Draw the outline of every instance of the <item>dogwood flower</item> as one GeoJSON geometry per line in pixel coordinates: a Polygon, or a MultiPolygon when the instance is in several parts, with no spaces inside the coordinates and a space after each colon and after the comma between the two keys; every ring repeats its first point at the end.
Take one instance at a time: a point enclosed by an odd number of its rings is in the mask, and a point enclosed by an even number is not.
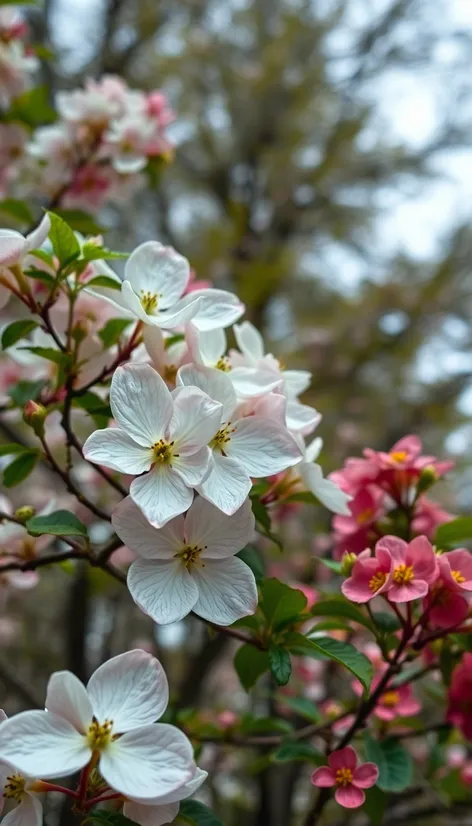
{"type": "Polygon", "coordinates": [[[236,296],[226,291],[213,289],[200,289],[183,296],[190,276],[190,268],[187,260],[170,247],[166,247],[158,242],[151,241],[139,245],[130,256],[125,266],[124,281],[120,280],[111,268],[102,261],[94,262],[96,273],[106,276],[116,284],[116,288],[109,286],[92,286],[91,291],[110,302],[124,314],[136,318],[146,324],[173,330],[193,319],[195,325],[204,330],[227,326],[243,314],[244,307],[236,296]]]}
{"type": "Polygon", "coordinates": [[[243,396],[247,395],[246,380],[251,378],[251,373],[255,368],[262,375],[267,383],[280,383],[284,394],[289,399],[293,399],[308,388],[311,380],[311,375],[309,371],[283,369],[279,361],[271,354],[265,354],[263,338],[257,329],[250,322],[246,321],[239,325],[235,324],[233,328],[238,346],[241,352],[231,351],[231,360],[234,367],[240,368],[232,378],[237,394],[243,396]]]}
{"type": "Polygon", "coordinates": [[[100,666],[89,680],[87,688],[69,671],[55,672],[48,682],[45,711],[38,710],[22,712],[0,724],[0,759],[16,766],[21,773],[46,778],[66,776],[83,768],[92,760],[97,761],[100,773],[108,785],[120,793],[142,799],[151,799],[174,792],[190,780],[193,775],[193,749],[185,735],[173,726],[153,722],[163,714],[168,702],[168,686],[166,676],[159,661],[139,648],[117,656],[100,666]]]}
{"type": "Polygon", "coordinates": [[[171,822],[176,818],[179,810],[179,802],[193,794],[200,787],[209,774],[195,766],[195,771],[193,777],[175,791],[154,799],[143,801],[129,798],[124,802],[123,811],[124,815],[142,826],[162,826],[171,822]]]}
{"type": "Polygon", "coordinates": [[[28,253],[37,248],[46,240],[50,230],[50,220],[48,215],[45,215],[39,225],[30,233],[24,236],[19,232],[9,229],[0,229],[0,267],[10,268],[21,263],[28,253]]]}
{"type": "Polygon", "coordinates": [[[150,525],[129,496],[114,511],[112,521],[117,534],[127,546],[141,557],[133,562],[128,572],[128,587],[133,598],[140,608],[158,623],[166,624],[180,620],[192,610],[203,618],[221,625],[229,625],[244,616],[254,613],[257,606],[257,590],[253,573],[245,563],[234,555],[252,539],[254,528],[254,518],[249,499],[233,516],[227,516],[201,497],[196,498],[185,517],[179,516],[158,530],[150,525]]]}
{"type": "Polygon", "coordinates": [[[349,515],[350,511],[348,507],[348,503],[352,497],[344,492],[332,481],[324,477],[322,469],[320,465],[316,463],[323,444],[321,438],[317,437],[306,448],[302,440],[300,440],[304,451],[304,455],[301,461],[294,467],[293,471],[299,474],[307,490],[313,493],[322,504],[331,511],[338,514],[349,515]]]}
{"type": "Polygon", "coordinates": [[[177,373],[177,386],[197,387],[222,404],[219,424],[208,441],[211,449],[210,472],[196,487],[198,492],[226,514],[232,514],[241,507],[252,486],[251,477],[261,478],[275,474],[297,463],[300,459],[300,449],[288,430],[278,421],[265,416],[255,415],[244,418],[237,418],[237,398],[231,382],[226,374],[221,371],[199,365],[184,365],[177,373]]]}
{"type": "Polygon", "coordinates": [[[365,802],[365,794],[363,790],[374,786],[378,780],[379,772],[378,767],[373,763],[366,763],[359,765],[356,752],[350,745],[334,751],[328,757],[328,766],[323,766],[315,770],[311,779],[312,784],[318,787],[325,788],[336,787],[335,799],[338,804],[347,808],[357,808],[365,802]]]}
{"type": "Polygon", "coordinates": [[[83,446],[85,458],[109,468],[137,476],[130,485],[130,495],[149,520],[161,527],[169,520],[188,509],[193,499],[193,489],[202,482],[209,471],[210,451],[207,445],[217,429],[221,416],[222,404],[211,399],[197,387],[180,387],[170,393],[164,381],[149,364],[129,364],[116,369],[112,380],[110,394],[110,405],[118,427],[94,431],[83,446]]]}
{"type": "MultiPolygon", "coordinates": [[[[0,761],[0,816],[2,815],[4,807],[10,803],[18,804],[3,816],[2,823],[6,826],[41,826],[43,821],[42,812],[42,804],[32,788],[34,780],[21,773],[10,764],[0,761]]],[[[0,725],[8,718],[0,708],[0,725]]]]}

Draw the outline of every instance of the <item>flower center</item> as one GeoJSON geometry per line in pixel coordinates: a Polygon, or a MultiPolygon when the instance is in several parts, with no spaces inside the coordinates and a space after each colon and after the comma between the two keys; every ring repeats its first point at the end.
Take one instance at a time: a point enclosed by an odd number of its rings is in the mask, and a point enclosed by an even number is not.
{"type": "Polygon", "coordinates": [[[21,801],[25,791],[25,778],[21,774],[17,773],[6,777],[6,783],[4,787],[3,794],[4,798],[9,799],[13,799],[19,802],[21,801]]]}
{"type": "Polygon", "coordinates": [[[156,443],[152,445],[155,462],[159,464],[170,464],[173,457],[178,457],[178,454],[173,453],[174,441],[168,443],[161,439],[156,443]]]}
{"type": "Polygon", "coordinates": [[[235,429],[231,427],[231,422],[229,422],[219,429],[209,444],[210,448],[219,450],[220,452],[224,453],[224,449],[225,445],[231,441],[231,434],[235,432],[235,429]]]}
{"type": "Polygon", "coordinates": [[[393,579],[395,583],[400,584],[409,584],[414,578],[414,573],[413,566],[408,566],[404,563],[395,568],[393,575],[393,579]]]}
{"type": "Polygon", "coordinates": [[[352,782],[353,778],[353,773],[351,769],[347,768],[342,768],[337,770],[335,776],[335,780],[337,785],[346,786],[352,782]]]}
{"type": "Polygon", "coordinates": [[[223,356],[218,359],[218,360],[215,365],[215,368],[223,372],[230,372],[232,369],[232,367],[229,360],[227,356],[223,356]]]}
{"type": "Polygon", "coordinates": [[[94,751],[100,751],[106,748],[113,738],[112,731],[113,725],[113,721],[109,720],[105,720],[104,723],[99,723],[95,718],[90,725],[87,734],[87,739],[91,749],[94,751]]]}
{"type": "Polygon", "coordinates": [[[373,515],[373,511],[370,507],[361,512],[357,515],[356,520],[357,524],[362,525],[369,521],[373,515]]]}
{"type": "Polygon", "coordinates": [[[164,367],[164,378],[167,382],[171,383],[175,383],[177,370],[177,366],[173,364],[169,364],[164,367]]]}
{"type": "Polygon", "coordinates": [[[383,586],[387,578],[387,573],[380,571],[373,575],[369,582],[369,587],[371,591],[375,593],[377,591],[383,586]]]}
{"type": "Polygon", "coordinates": [[[391,708],[395,707],[398,703],[400,698],[398,692],[394,690],[385,692],[382,696],[382,703],[383,705],[391,708]]]}
{"type": "Polygon", "coordinates": [[[394,451],[389,454],[391,459],[396,463],[400,463],[405,461],[407,457],[407,452],[405,451],[394,451]]]}
{"type": "Polygon", "coordinates": [[[194,546],[186,546],[174,556],[180,558],[187,569],[189,569],[192,565],[196,564],[200,566],[200,567],[204,567],[204,563],[200,561],[200,554],[207,546],[201,547],[196,545],[194,546]]]}
{"type": "Polygon", "coordinates": [[[460,584],[464,582],[465,582],[465,578],[461,573],[461,572],[457,570],[453,570],[452,569],[451,574],[456,583],[460,584]]]}
{"type": "Polygon", "coordinates": [[[146,313],[150,314],[154,314],[156,312],[158,304],[158,295],[147,292],[141,289],[140,298],[141,304],[146,313]]]}

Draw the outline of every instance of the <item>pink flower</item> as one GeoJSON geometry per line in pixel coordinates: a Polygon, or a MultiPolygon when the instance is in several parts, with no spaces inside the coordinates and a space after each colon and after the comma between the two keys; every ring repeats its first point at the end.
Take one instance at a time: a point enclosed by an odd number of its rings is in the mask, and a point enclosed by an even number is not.
{"type": "Polygon", "coordinates": [[[424,603],[424,607],[432,623],[440,627],[445,628],[460,624],[467,616],[469,611],[469,604],[460,591],[472,591],[472,556],[466,549],[458,549],[438,557],[438,575],[431,587],[427,598],[424,603]]]}
{"type": "Polygon", "coordinates": [[[363,790],[375,786],[380,772],[374,763],[365,763],[357,766],[358,759],[355,751],[350,745],[333,752],[328,757],[328,766],[318,768],[313,774],[311,780],[312,784],[318,787],[327,788],[336,786],[335,797],[337,803],[346,808],[358,808],[365,802],[365,794],[363,790]]]}
{"type": "Polygon", "coordinates": [[[364,603],[386,591],[390,579],[392,564],[392,559],[388,549],[383,547],[381,539],[377,544],[375,556],[371,556],[369,549],[364,550],[359,556],[353,567],[351,575],[341,586],[343,594],[353,602],[364,603]]]}
{"type": "Polygon", "coordinates": [[[468,786],[472,786],[472,762],[467,762],[463,767],[460,773],[460,777],[463,783],[468,786]]]}
{"type": "Polygon", "coordinates": [[[391,536],[384,536],[376,545],[376,557],[380,548],[390,553],[392,560],[392,565],[385,590],[391,602],[406,602],[426,596],[430,585],[437,576],[437,560],[432,545],[425,536],[416,537],[409,544],[397,537],[391,536]]]}
{"type": "Polygon", "coordinates": [[[452,678],[449,693],[449,702],[447,714],[447,721],[458,727],[462,732],[466,739],[472,740],[472,652],[465,652],[462,660],[452,673],[452,678]]]}
{"type": "Polygon", "coordinates": [[[411,685],[402,685],[397,688],[389,687],[381,696],[374,710],[374,714],[380,719],[389,723],[397,717],[409,717],[417,715],[421,709],[421,703],[414,697],[411,685]]]}
{"type": "Polygon", "coordinates": [[[424,496],[420,496],[416,503],[415,514],[412,524],[412,529],[415,534],[428,536],[428,538],[434,538],[437,529],[440,525],[450,521],[454,518],[454,515],[443,509],[436,503],[431,501],[424,496]]]}

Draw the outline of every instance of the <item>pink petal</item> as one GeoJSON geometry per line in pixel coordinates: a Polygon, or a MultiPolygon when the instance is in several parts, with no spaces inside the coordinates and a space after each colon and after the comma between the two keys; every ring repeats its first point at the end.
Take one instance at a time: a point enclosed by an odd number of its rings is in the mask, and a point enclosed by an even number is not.
{"type": "Polygon", "coordinates": [[[383,537],[377,542],[375,550],[377,555],[378,550],[389,552],[395,565],[400,564],[404,562],[408,547],[407,543],[403,540],[395,536],[388,535],[383,537]]]}
{"type": "Polygon", "coordinates": [[[339,786],[336,790],[335,795],[335,799],[338,804],[346,808],[358,808],[365,802],[365,795],[363,791],[351,784],[345,786],[339,786]]]}
{"type": "Polygon", "coordinates": [[[428,585],[424,580],[418,579],[406,584],[398,584],[393,582],[388,590],[388,599],[393,602],[397,602],[402,603],[425,597],[428,591],[428,585]]]}
{"type": "Polygon", "coordinates": [[[353,785],[359,788],[364,789],[372,787],[377,782],[379,774],[379,768],[373,763],[368,762],[361,765],[355,769],[353,776],[353,785]]]}
{"type": "Polygon", "coordinates": [[[336,785],[335,774],[333,770],[327,766],[323,766],[315,770],[311,777],[311,783],[316,786],[321,787],[331,787],[336,785]]]}
{"type": "Polygon", "coordinates": [[[440,604],[434,605],[430,612],[429,617],[433,624],[442,628],[447,628],[460,623],[467,617],[469,610],[469,605],[465,598],[456,592],[446,588],[442,596],[444,601],[440,604]],[[444,598],[447,594],[447,599],[444,598]]]}
{"type": "Polygon", "coordinates": [[[457,549],[446,554],[442,557],[439,560],[446,559],[448,560],[451,570],[459,571],[462,576],[465,577],[465,582],[459,584],[459,587],[465,590],[472,590],[472,555],[467,549],[457,549]]]}
{"type": "Polygon", "coordinates": [[[424,536],[419,536],[412,540],[406,553],[405,564],[413,566],[416,578],[431,582],[437,574],[437,560],[432,546],[428,539],[424,536]]]}
{"type": "Polygon", "coordinates": [[[357,764],[357,755],[353,747],[347,745],[345,748],[337,750],[331,753],[328,758],[328,762],[331,769],[335,772],[340,769],[346,768],[349,769],[354,770],[357,764]]]}

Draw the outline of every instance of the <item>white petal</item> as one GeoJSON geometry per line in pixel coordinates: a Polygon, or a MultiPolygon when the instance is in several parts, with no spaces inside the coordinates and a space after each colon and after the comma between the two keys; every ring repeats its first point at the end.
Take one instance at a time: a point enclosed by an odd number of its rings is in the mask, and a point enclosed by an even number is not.
{"type": "Polygon", "coordinates": [[[136,173],[144,169],[147,164],[147,160],[146,156],[136,154],[134,155],[126,153],[115,156],[112,160],[113,168],[118,172],[122,174],[131,174],[136,173]]]}
{"type": "Polygon", "coordinates": [[[167,679],[163,668],[159,661],[148,653],[140,649],[136,649],[121,654],[107,661],[96,670],[88,682],[87,689],[96,719],[100,722],[112,719],[114,733],[121,733],[153,723],[163,714],[168,705],[169,693],[167,679]]]}
{"type": "Polygon", "coordinates": [[[238,460],[250,476],[261,477],[272,475],[292,466],[300,461],[301,453],[295,441],[286,429],[265,417],[253,416],[241,420],[234,423],[235,432],[232,434],[230,442],[225,446],[225,453],[232,458],[238,460]]]}
{"type": "Polygon", "coordinates": [[[283,386],[283,376],[258,369],[259,368],[241,366],[233,368],[228,375],[238,396],[244,398],[248,398],[268,393],[274,390],[281,390],[283,386]]]}
{"type": "Polygon", "coordinates": [[[139,296],[141,292],[159,296],[158,303],[158,309],[166,309],[174,305],[184,291],[190,276],[190,270],[188,261],[171,247],[166,247],[157,241],[149,241],[138,246],[130,256],[125,267],[125,279],[129,281],[135,293],[139,296]]]}
{"type": "Polygon", "coordinates": [[[298,469],[305,485],[319,500],[323,505],[331,511],[343,515],[350,516],[351,514],[348,504],[352,497],[344,492],[332,481],[323,477],[321,467],[317,464],[302,462],[298,469]]]}
{"type": "Polygon", "coordinates": [[[155,724],[131,731],[112,743],[102,754],[99,765],[100,771],[107,782],[112,788],[125,795],[143,799],[152,798],[169,793],[185,783],[191,774],[193,761],[193,750],[186,736],[173,726],[165,724],[155,724]]]}
{"type": "Polygon", "coordinates": [[[2,723],[0,727],[0,760],[4,760],[15,766],[20,772],[31,776],[48,778],[65,776],[82,768],[91,758],[91,750],[85,738],[66,720],[50,712],[35,710],[20,713],[2,723]]]}
{"type": "Polygon", "coordinates": [[[142,512],[130,497],[126,497],[114,510],[112,516],[112,524],[119,537],[128,548],[145,558],[154,559],[172,559],[184,544],[184,516],[179,516],[168,522],[164,527],[157,529],[150,524],[142,512]]]}
{"type": "Polygon", "coordinates": [[[201,559],[219,559],[231,556],[237,553],[247,545],[254,533],[255,521],[249,498],[232,516],[225,515],[216,507],[201,497],[197,497],[194,501],[185,518],[185,532],[188,543],[191,545],[206,546],[201,555],[201,559]]]}
{"type": "Polygon", "coordinates": [[[0,232],[0,266],[10,267],[16,264],[27,250],[27,245],[24,237],[18,232],[13,230],[1,229],[0,232]]]}
{"type": "Polygon", "coordinates": [[[231,380],[228,375],[213,367],[208,367],[196,364],[187,364],[180,368],[177,374],[176,380],[177,386],[195,386],[204,392],[212,399],[222,404],[222,408],[220,422],[229,420],[236,406],[237,400],[236,394],[231,380]]]}
{"type": "Polygon", "coordinates": [[[316,437],[305,449],[305,461],[310,463],[315,462],[319,455],[321,451],[323,445],[323,441],[320,437],[316,437]]]}
{"type": "Polygon", "coordinates": [[[170,824],[177,816],[179,809],[179,802],[157,805],[148,805],[129,800],[124,803],[123,814],[128,818],[141,826],[162,826],[165,824],[170,824]]]}
{"type": "Polygon", "coordinates": [[[286,421],[287,429],[291,431],[300,432],[305,435],[311,433],[321,421],[322,416],[316,409],[310,406],[302,404],[296,401],[288,401],[286,408],[286,421]]]}
{"type": "Polygon", "coordinates": [[[43,820],[43,814],[42,805],[39,799],[35,795],[26,794],[21,801],[19,805],[3,817],[2,822],[2,826],[42,826],[43,820]]]}
{"type": "Polygon", "coordinates": [[[176,450],[180,455],[194,453],[209,442],[218,430],[221,421],[222,405],[218,402],[214,401],[205,393],[195,387],[179,387],[173,391],[174,411],[169,428],[170,438],[176,442],[176,450]]]}
{"type": "Polygon", "coordinates": [[[194,606],[198,598],[198,590],[194,580],[188,572],[184,564],[179,560],[168,562],[138,559],[132,563],[128,572],[127,582],[131,595],[139,607],[157,623],[165,625],[179,620],[188,615],[194,606]]]}
{"type": "Polygon", "coordinates": [[[185,325],[192,320],[199,310],[202,303],[202,299],[191,298],[188,303],[181,299],[168,311],[157,312],[155,316],[148,316],[147,323],[156,325],[171,330],[185,325]]]}
{"type": "Polygon", "coordinates": [[[68,721],[79,733],[86,734],[93,717],[93,710],[86,689],[80,680],[71,671],[62,671],[53,673],[48,682],[46,701],[46,710],[58,715],[68,721]]]}
{"type": "Polygon", "coordinates": [[[209,447],[204,447],[190,455],[184,454],[173,459],[172,465],[173,469],[188,487],[194,488],[202,482],[208,474],[210,469],[211,453],[209,447]]]}
{"type": "Polygon", "coordinates": [[[259,331],[250,322],[246,321],[239,325],[235,324],[233,328],[238,347],[243,354],[253,363],[264,357],[264,341],[259,331]]]}
{"type": "Polygon", "coordinates": [[[130,364],[116,368],[111,385],[110,404],[114,417],[122,429],[137,442],[141,445],[149,447],[163,437],[171,419],[173,410],[172,399],[166,384],[156,371],[148,364],[130,364]]]}
{"type": "Polygon", "coordinates": [[[192,322],[197,329],[204,332],[227,327],[243,315],[245,308],[237,296],[227,291],[216,289],[199,289],[191,292],[181,300],[181,303],[187,303],[196,299],[200,299],[200,305],[198,311],[194,316],[192,322]]]}
{"type": "Polygon", "coordinates": [[[122,300],[127,312],[137,318],[145,324],[154,323],[155,316],[148,315],[140,300],[134,291],[129,281],[123,281],[121,288],[121,300],[122,300]]]}
{"type": "Polygon", "coordinates": [[[194,612],[205,619],[226,626],[245,616],[255,613],[257,608],[258,596],[254,575],[249,567],[237,557],[231,557],[221,560],[205,560],[205,567],[192,566],[192,574],[198,586],[199,597],[193,608],[194,612]]]}
{"type": "Polygon", "coordinates": [[[225,514],[230,515],[239,509],[247,497],[252,487],[251,479],[239,462],[214,451],[211,462],[211,471],[201,484],[196,487],[198,493],[214,505],[225,514]]]}
{"type": "Polygon", "coordinates": [[[141,509],[147,519],[160,528],[170,520],[187,510],[191,505],[193,498],[193,492],[182,480],[179,475],[167,466],[155,465],[150,472],[133,480],[130,487],[130,494],[133,500],[141,509]]]}
{"type": "Polygon", "coordinates": [[[192,322],[186,328],[186,337],[193,360],[202,364],[214,367],[218,361],[224,354],[226,350],[226,335],[223,329],[218,329],[210,331],[204,332],[199,331],[192,322]]]}
{"type": "Polygon", "coordinates": [[[282,374],[284,379],[284,387],[288,398],[293,399],[309,387],[311,381],[312,375],[309,371],[295,370],[284,370],[282,374]]]}
{"type": "Polygon", "coordinates": [[[93,432],[85,442],[83,450],[84,458],[95,463],[120,472],[137,475],[149,470],[153,461],[153,453],[149,446],[143,447],[135,442],[125,433],[117,428],[108,428],[93,432]]]}
{"type": "Polygon", "coordinates": [[[194,765],[194,773],[190,780],[176,790],[153,800],[148,802],[154,804],[166,804],[185,799],[196,792],[204,782],[208,776],[208,772],[205,771],[194,765]]]}
{"type": "Polygon", "coordinates": [[[49,216],[46,213],[36,228],[26,236],[27,248],[28,251],[39,248],[47,238],[51,228],[51,224],[49,216]]]}
{"type": "Polygon", "coordinates": [[[144,342],[147,352],[156,368],[160,369],[165,362],[165,341],[164,336],[160,328],[155,326],[146,325],[144,328],[143,337],[144,342]]]}

